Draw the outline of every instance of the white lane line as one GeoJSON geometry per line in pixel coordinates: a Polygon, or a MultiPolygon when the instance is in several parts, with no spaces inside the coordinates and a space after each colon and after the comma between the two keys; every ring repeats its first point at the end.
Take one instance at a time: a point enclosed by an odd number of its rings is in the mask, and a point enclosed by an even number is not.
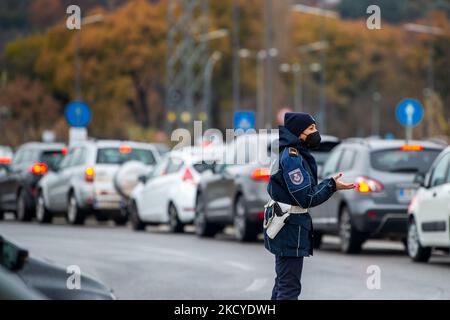
{"type": "Polygon", "coordinates": [[[230,261],[226,261],[226,264],[244,271],[249,271],[253,270],[253,268],[243,263],[237,262],[238,261],[234,261],[228,260],[230,261]]]}
{"type": "Polygon", "coordinates": [[[244,290],[248,292],[258,291],[262,289],[266,284],[267,283],[267,279],[265,278],[256,278],[258,279],[253,279],[253,282],[244,290]]]}

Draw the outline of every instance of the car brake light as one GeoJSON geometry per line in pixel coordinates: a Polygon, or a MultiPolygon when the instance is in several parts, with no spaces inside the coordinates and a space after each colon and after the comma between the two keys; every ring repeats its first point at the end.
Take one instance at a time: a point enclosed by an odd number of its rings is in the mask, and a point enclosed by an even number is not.
{"type": "Polygon", "coordinates": [[[43,175],[47,173],[48,172],[48,168],[46,164],[42,163],[36,163],[31,166],[29,171],[33,174],[38,175],[43,175]]]}
{"type": "Polygon", "coordinates": [[[257,220],[259,221],[263,221],[264,219],[264,212],[258,212],[257,215],[257,220]]]}
{"type": "Polygon", "coordinates": [[[0,164],[11,164],[11,158],[5,157],[0,157],[0,164]]]}
{"type": "Polygon", "coordinates": [[[62,149],[61,152],[63,156],[66,156],[68,153],[68,147],[67,149],[66,147],[62,149]]]}
{"type": "Polygon", "coordinates": [[[188,168],[186,168],[182,177],[182,181],[187,182],[187,181],[191,182],[195,182],[194,178],[190,169],[188,168]]]}
{"type": "Polygon", "coordinates": [[[266,168],[258,168],[252,171],[251,178],[252,179],[256,181],[261,181],[268,182],[270,178],[270,170],[266,168]]]}
{"type": "Polygon", "coordinates": [[[95,169],[93,167],[89,167],[85,169],[85,181],[88,182],[92,182],[94,181],[95,173],[95,169]]]}
{"type": "Polygon", "coordinates": [[[356,190],[360,193],[380,192],[383,191],[383,185],[379,182],[373,179],[372,179],[365,177],[359,177],[355,179],[356,185],[356,190]]]}
{"type": "Polygon", "coordinates": [[[129,146],[120,146],[119,148],[119,152],[124,154],[128,154],[132,152],[132,148],[129,146]]]}
{"type": "Polygon", "coordinates": [[[399,148],[403,151],[423,151],[424,149],[424,147],[420,145],[404,145],[399,148]]]}

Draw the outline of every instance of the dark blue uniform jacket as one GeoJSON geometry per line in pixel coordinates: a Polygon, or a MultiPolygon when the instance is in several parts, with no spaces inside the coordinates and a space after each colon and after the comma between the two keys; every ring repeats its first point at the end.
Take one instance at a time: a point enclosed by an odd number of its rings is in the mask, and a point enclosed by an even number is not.
{"type": "MultiPolygon", "coordinates": [[[[279,127],[279,158],[272,164],[270,180],[267,189],[271,198],[275,201],[289,204],[307,209],[319,205],[329,199],[336,190],[336,185],[333,179],[325,179],[319,185],[317,182],[317,166],[313,157],[302,141],[283,126],[279,127]]],[[[307,214],[291,214],[288,219],[286,224],[277,235],[274,239],[270,239],[264,232],[265,246],[274,255],[294,257],[308,256],[313,254],[313,230],[311,218],[308,212],[307,214]]],[[[272,214],[272,210],[269,208],[265,210],[266,219],[272,214]]]]}

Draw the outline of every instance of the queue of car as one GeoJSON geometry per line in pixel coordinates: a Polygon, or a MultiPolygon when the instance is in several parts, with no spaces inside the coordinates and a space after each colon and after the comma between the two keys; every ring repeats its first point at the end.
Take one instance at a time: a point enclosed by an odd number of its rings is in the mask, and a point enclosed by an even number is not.
{"type": "MultiPolygon", "coordinates": [[[[266,188],[270,175],[269,166],[274,156],[278,156],[278,137],[275,133],[264,134],[245,134],[224,145],[207,144],[170,151],[166,145],[113,140],[90,140],[69,148],[62,144],[28,143],[19,148],[13,158],[4,164],[5,172],[0,174],[0,220],[6,211],[14,212],[20,221],[30,221],[34,216],[40,223],[50,223],[55,215],[64,215],[69,224],[83,224],[88,215],[93,214],[98,221],[113,220],[116,225],[125,225],[129,220],[134,231],[143,231],[147,225],[167,224],[173,233],[183,232],[186,225],[193,224],[198,237],[212,237],[231,225],[237,241],[254,241],[262,231],[264,205],[268,199],[266,188]]],[[[433,249],[450,251],[450,149],[436,142],[352,138],[342,141],[332,136],[323,136],[320,148],[312,152],[318,164],[320,180],[342,172],[348,181],[355,181],[357,186],[353,191],[335,193],[329,201],[310,210],[314,225],[314,247],[320,248],[324,234],[339,235],[341,252],[352,254],[360,252],[363,244],[370,239],[386,238],[403,242],[410,257],[415,261],[428,261],[433,249]]]]}

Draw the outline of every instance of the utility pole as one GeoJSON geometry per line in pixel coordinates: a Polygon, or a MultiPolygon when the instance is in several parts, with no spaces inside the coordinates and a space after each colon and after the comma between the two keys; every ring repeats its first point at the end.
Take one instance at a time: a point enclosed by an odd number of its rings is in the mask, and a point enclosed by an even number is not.
{"type": "Polygon", "coordinates": [[[232,71],[233,85],[233,114],[240,109],[240,58],[239,54],[240,46],[240,38],[239,40],[240,32],[240,15],[238,3],[237,4],[238,0],[233,0],[232,9],[232,18],[233,24],[232,28],[233,32],[232,38],[233,46],[233,67],[232,71]]]}
{"type": "Polygon", "coordinates": [[[266,53],[268,53],[266,57],[266,68],[267,72],[266,83],[266,123],[265,125],[266,129],[270,129],[272,127],[272,123],[273,83],[273,56],[270,52],[273,48],[273,40],[272,7],[272,0],[266,0],[265,5],[265,13],[266,17],[265,30],[265,39],[266,53]]]}

